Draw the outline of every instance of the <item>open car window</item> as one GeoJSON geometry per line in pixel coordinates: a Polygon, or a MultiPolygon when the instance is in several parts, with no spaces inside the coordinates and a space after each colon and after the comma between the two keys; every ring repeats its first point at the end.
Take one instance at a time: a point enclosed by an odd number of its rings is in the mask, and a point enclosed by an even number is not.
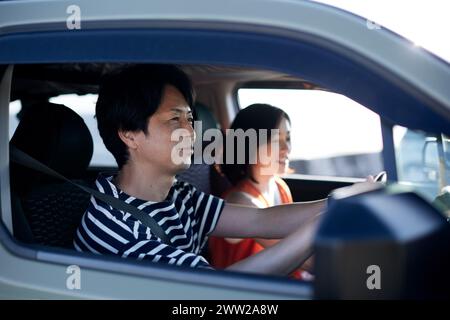
{"type": "Polygon", "coordinates": [[[380,116],[356,102],[340,94],[320,90],[249,88],[240,88],[238,92],[239,105],[241,109],[255,103],[267,103],[275,106],[285,111],[291,117],[291,133],[292,149],[290,159],[291,173],[325,176],[364,178],[369,175],[373,175],[383,170],[381,153],[383,148],[381,131],[380,116]]]}

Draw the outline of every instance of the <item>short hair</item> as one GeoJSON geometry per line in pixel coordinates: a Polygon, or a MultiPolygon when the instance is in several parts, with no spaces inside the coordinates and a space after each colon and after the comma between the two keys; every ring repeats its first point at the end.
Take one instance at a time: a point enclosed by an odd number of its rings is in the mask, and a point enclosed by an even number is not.
{"type": "Polygon", "coordinates": [[[193,106],[194,94],[191,82],[188,76],[176,66],[168,65],[147,65],[128,66],[105,76],[99,90],[99,95],[96,106],[96,116],[100,135],[107,149],[112,153],[120,169],[126,164],[129,158],[128,148],[118,135],[119,130],[148,133],[147,128],[150,117],[156,112],[162,101],[165,86],[171,85],[178,89],[185,99],[189,106],[193,106]]]}
{"type": "MultiPolygon", "coordinates": [[[[271,139],[271,129],[275,129],[279,127],[282,117],[285,117],[289,123],[291,122],[288,114],[281,109],[268,104],[253,104],[239,111],[232,123],[230,129],[236,130],[241,128],[244,132],[249,129],[255,129],[257,137],[257,146],[260,147],[260,133],[259,129],[267,129],[267,139],[271,139]]],[[[257,183],[258,183],[251,173],[251,167],[250,160],[256,155],[250,155],[250,143],[249,139],[245,139],[244,149],[245,155],[245,160],[243,164],[237,164],[237,146],[234,142],[234,149],[233,154],[234,156],[233,163],[226,163],[227,157],[226,143],[224,144],[223,155],[223,163],[220,168],[221,171],[234,186],[241,181],[248,178],[257,183]]]]}

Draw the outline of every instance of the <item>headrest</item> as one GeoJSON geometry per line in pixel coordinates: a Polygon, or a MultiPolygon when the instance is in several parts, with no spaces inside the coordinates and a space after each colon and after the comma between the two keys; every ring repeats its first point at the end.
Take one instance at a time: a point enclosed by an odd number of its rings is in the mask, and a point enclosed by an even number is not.
{"type": "Polygon", "coordinates": [[[196,121],[202,121],[202,133],[203,133],[207,130],[213,128],[219,128],[219,125],[211,111],[204,105],[199,103],[196,103],[194,107],[194,116],[196,121]]]}
{"type": "Polygon", "coordinates": [[[69,178],[77,177],[86,170],[90,162],[93,152],[93,141],[90,133],[83,119],[74,111],[63,105],[50,103],[32,105],[21,112],[21,120],[10,142],[13,145],[27,154],[69,178]]]}
{"type": "Polygon", "coordinates": [[[201,121],[201,132],[199,127],[195,127],[196,133],[196,139],[195,143],[194,150],[202,150],[202,154],[194,154],[195,159],[198,161],[203,162],[203,151],[212,141],[204,141],[202,138],[205,132],[209,129],[218,129],[219,127],[218,123],[214,117],[212,113],[204,104],[196,103],[193,108],[194,121],[201,121]],[[202,159],[198,159],[199,156],[202,159]]]}

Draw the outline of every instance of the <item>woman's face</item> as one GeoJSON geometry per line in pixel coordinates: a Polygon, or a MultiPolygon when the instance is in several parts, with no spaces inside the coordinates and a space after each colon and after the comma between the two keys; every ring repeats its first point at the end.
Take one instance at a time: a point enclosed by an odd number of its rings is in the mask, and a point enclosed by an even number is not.
{"type": "Polygon", "coordinates": [[[278,139],[279,147],[279,169],[278,174],[284,174],[287,170],[289,166],[289,156],[291,149],[291,125],[285,117],[282,117],[279,127],[279,135],[278,139]]]}
{"type": "Polygon", "coordinates": [[[289,156],[291,149],[291,144],[290,135],[291,127],[289,121],[283,116],[278,127],[278,134],[272,135],[270,141],[270,145],[261,145],[258,151],[259,155],[257,164],[255,164],[253,169],[259,170],[259,175],[266,175],[285,174],[289,166],[289,156]],[[266,154],[269,161],[265,160],[266,156],[266,154]],[[261,150],[261,148],[266,148],[265,150],[261,150]]]}

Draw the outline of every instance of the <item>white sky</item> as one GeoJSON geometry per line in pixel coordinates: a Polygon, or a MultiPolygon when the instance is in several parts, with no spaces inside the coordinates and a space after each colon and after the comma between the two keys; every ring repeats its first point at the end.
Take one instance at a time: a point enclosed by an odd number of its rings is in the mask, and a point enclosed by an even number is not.
{"type": "Polygon", "coordinates": [[[375,22],[381,26],[390,29],[439,56],[450,63],[450,1],[445,0],[358,0],[315,0],[327,4],[352,12],[375,22]]]}
{"type": "Polygon", "coordinates": [[[283,109],[289,116],[291,120],[291,128],[292,148],[290,157],[292,160],[299,159],[313,159],[344,155],[380,152],[382,148],[382,140],[380,119],[378,115],[354,101],[340,94],[322,91],[277,89],[239,89],[238,94],[240,106],[244,108],[253,103],[267,103],[283,109]]]}

